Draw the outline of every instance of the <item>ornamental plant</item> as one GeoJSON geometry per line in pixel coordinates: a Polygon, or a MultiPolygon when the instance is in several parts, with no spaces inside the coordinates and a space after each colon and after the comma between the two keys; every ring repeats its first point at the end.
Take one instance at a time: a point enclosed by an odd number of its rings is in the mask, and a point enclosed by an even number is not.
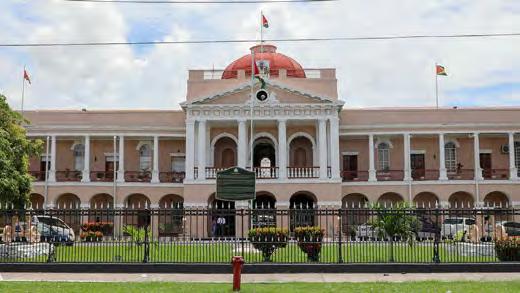
{"type": "Polygon", "coordinates": [[[96,238],[101,239],[103,237],[103,233],[100,231],[96,231],[95,234],[96,238]]]}
{"type": "Polygon", "coordinates": [[[311,226],[309,227],[296,227],[294,231],[295,238],[297,239],[299,248],[306,253],[309,261],[317,262],[319,260],[321,249],[322,244],[322,240],[324,236],[324,230],[319,227],[315,226],[311,226]]]}
{"type": "Polygon", "coordinates": [[[288,239],[288,233],[287,229],[278,228],[274,227],[260,227],[251,229],[248,233],[248,237],[252,244],[254,248],[262,252],[263,257],[265,262],[270,262],[272,254],[279,248],[283,248],[286,247],[288,239]]]}
{"type": "Polygon", "coordinates": [[[376,218],[371,221],[370,224],[377,233],[379,238],[387,239],[389,242],[388,248],[389,252],[389,262],[395,262],[394,253],[394,242],[399,239],[403,241],[407,241],[410,246],[414,245],[415,238],[415,234],[414,232],[421,228],[416,215],[413,212],[413,207],[406,203],[399,203],[389,208],[379,204],[374,205],[373,208],[376,213],[376,218]]]}
{"type": "Polygon", "coordinates": [[[501,261],[520,261],[520,238],[509,238],[511,239],[499,240],[495,241],[495,250],[497,258],[501,261]]]}

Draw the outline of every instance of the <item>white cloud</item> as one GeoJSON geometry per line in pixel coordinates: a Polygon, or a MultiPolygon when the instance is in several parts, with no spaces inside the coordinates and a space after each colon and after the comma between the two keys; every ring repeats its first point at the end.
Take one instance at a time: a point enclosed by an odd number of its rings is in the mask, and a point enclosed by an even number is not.
{"type": "MultiPolygon", "coordinates": [[[[385,35],[511,32],[520,30],[519,12],[512,1],[418,1],[353,0],[308,4],[216,5],[128,5],[83,3],[65,3],[61,1],[49,1],[0,3],[0,11],[4,11],[0,25],[0,42],[40,42],[125,41],[131,31],[140,30],[149,31],[160,24],[165,32],[160,38],[168,40],[258,38],[258,15],[261,8],[271,23],[265,34],[266,38],[385,35]]],[[[155,46],[142,52],[130,46],[104,47],[69,47],[0,49],[0,91],[8,95],[14,106],[19,105],[22,66],[27,63],[34,82],[27,90],[27,108],[176,108],[185,97],[187,70],[191,68],[221,68],[246,53],[250,44],[197,45],[155,46]]],[[[347,99],[347,106],[425,106],[434,104],[434,86],[433,63],[438,62],[446,66],[449,76],[440,80],[441,97],[445,104],[469,103],[459,96],[449,94],[460,89],[477,88],[504,83],[520,83],[520,53],[513,48],[520,46],[520,37],[511,38],[375,41],[277,44],[279,51],[293,57],[305,67],[336,67],[341,98],[347,99]]],[[[473,105],[519,105],[519,93],[512,90],[510,95],[502,93],[494,98],[476,97],[473,105]]]]}

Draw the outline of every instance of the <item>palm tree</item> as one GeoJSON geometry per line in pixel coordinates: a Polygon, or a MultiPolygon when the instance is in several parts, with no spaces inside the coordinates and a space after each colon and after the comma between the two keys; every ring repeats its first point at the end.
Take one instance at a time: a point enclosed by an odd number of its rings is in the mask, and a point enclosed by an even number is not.
{"type": "Polygon", "coordinates": [[[372,207],[375,211],[376,217],[371,223],[371,225],[377,233],[380,238],[389,239],[389,262],[394,262],[394,241],[398,238],[409,243],[410,247],[413,245],[415,238],[415,232],[421,227],[418,227],[419,223],[413,207],[406,203],[398,203],[389,207],[377,204],[372,207]]]}

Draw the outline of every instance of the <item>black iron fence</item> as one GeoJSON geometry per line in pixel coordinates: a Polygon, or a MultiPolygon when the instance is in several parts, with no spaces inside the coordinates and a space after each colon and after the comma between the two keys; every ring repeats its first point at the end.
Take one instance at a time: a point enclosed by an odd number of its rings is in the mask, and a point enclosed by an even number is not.
{"type": "Polygon", "coordinates": [[[469,209],[409,208],[370,208],[318,209],[306,208],[284,209],[230,209],[184,208],[179,204],[173,208],[132,210],[124,209],[30,210],[0,210],[0,262],[115,263],[149,262],[158,263],[228,263],[233,255],[242,255],[248,263],[272,262],[277,263],[302,263],[309,262],[332,263],[378,263],[387,262],[410,263],[435,263],[494,262],[510,260],[520,257],[518,249],[507,249],[513,244],[520,245],[520,212],[512,208],[473,208],[469,209]],[[505,250],[502,243],[509,243],[505,250]]]}

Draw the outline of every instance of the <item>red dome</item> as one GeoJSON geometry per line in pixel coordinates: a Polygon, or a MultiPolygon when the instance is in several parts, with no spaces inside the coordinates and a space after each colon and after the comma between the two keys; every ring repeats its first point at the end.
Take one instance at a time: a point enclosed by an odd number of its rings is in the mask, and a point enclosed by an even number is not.
{"type": "MultiPolygon", "coordinates": [[[[269,60],[270,76],[279,76],[279,69],[286,69],[288,77],[305,78],[305,72],[300,64],[292,58],[280,53],[276,53],[277,46],[265,44],[263,46],[259,45],[253,46],[250,50],[254,52],[255,60],[269,60]]],[[[245,70],[246,76],[251,76],[251,54],[247,54],[234,61],[226,67],[222,75],[222,79],[232,79],[237,78],[237,70],[245,70]]]]}

